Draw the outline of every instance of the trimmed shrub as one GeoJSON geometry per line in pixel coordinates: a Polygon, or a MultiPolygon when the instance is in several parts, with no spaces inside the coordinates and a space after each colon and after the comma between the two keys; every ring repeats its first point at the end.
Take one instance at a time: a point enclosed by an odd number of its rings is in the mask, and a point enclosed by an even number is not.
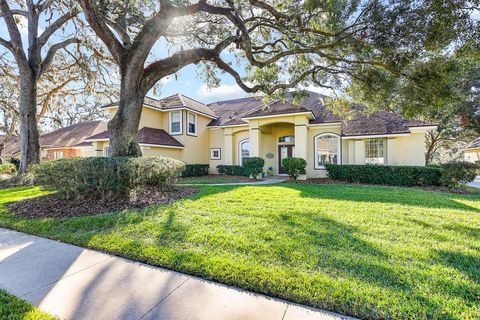
{"type": "Polygon", "coordinates": [[[204,176],[208,175],[209,165],[207,164],[186,164],[185,167],[184,171],[182,173],[182,177],[193,177],[204,176]]]}
{"type": "Polygon", "coordinates": [[[480,167],[478,164],[462,161],[455,161],[440,165],[443,170],[442,179],[442,185],[449,187],[457,187],[461,185],[461,184],[465,184],[473,181],[479,172],[480,167]]]}
{"type": "Polygon", "coordinates": [[[306,160],[302,158],[292,157],[288,157],[282,160],[282,164],[290,178],[296,181],[300,175],[306,174],[306,168],[307,164],[306,160]]]}
{"type": "Polygon", "coordinates": [[[239,165],[218,165],[217,168],[217,170],[219,174],[228,175],[240,176],[244,176],[246,175],[244,167],[239,165]]]}
{"type": "Polygon", "coordinates": [[[366,165],[339,165],[327,164],[326,168],[331,179],[359,183],[388,185],[405,186],[437,186],[442,185],[442,175],[443,171],[441,168],[413,166],[388,166],[366,165]]]}
{"type": "Polygon", "coordinates": [[[257,157],[249,157],[245,159],[244,163],[245,175],[250,176],[254,179],[256,179],[258,175],[262,173],[265,162],[263,158],[257,157]]]}
{"type": "Polygon", "coordinates": [[[13,174],[17,172],[17,169],[15,165],[11,163],[6,163],[8,164],[0,164],[0,173],[5,174],[13,174]]]}
{"type": "Polygon", "coordinates": [[[43,162],[32,167],[32,173],[35,183],[55,188],[67,198],[87,198],[91,197],[100,198],[116,194],[125,194],[138,187],[144,186],[167,187],[177,178],[184,169],[184,163],[174,159],[163,157],[143,157],[139,158],[119,157],[93,157],[89,158],[83,158],[61,159],[43,162]]]}

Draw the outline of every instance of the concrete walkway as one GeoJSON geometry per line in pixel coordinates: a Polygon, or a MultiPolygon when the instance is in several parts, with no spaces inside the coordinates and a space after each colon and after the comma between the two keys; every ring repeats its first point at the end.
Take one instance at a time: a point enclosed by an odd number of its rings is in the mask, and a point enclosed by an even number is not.
{"type": "Polygon", "coordinates": [[[234,288],[164,269],[154,267],[71,245],[0,228],[0,287],[38,306],[43,310],[64,319],[173,319],[212,320],[219,319],[297,320],[353,319],[332,313],[299,305],[234,288]]]}

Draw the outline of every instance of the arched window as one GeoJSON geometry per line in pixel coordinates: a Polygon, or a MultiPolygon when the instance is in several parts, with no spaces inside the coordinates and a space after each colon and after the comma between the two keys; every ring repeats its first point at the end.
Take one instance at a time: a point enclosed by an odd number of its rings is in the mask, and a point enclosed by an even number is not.
{"type": "Polygon", "coordinates": [[[243,165],[245,159],[249,157],[250,155],[250,144],[249,139],[245,139],[239,142],[239,153],[238,151],[239,159],[239,165],[243,165]]]}
{"type": "Polygon", "coordinates": [[[324,133],[326,134],[321,134],[315,137],[315,169],[323,169],[325,166],[325,164],[341,164],[341,157],[340,136],[332,133],[324,133]]]}

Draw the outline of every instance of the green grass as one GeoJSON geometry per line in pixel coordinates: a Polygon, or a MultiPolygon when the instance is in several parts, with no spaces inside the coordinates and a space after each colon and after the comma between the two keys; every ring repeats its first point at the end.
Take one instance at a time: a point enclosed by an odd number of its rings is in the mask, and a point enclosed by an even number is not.
{"type": "Polygon", "coordinates": [[[2,290],[0,290],[0,319],[5,320],[53,320],[57,318],[41,311],[37,308],[30,304],[24,301],[13,296],[2,290]]]}
{"type": "Polygon", "coordinates": [[[202,187],[196,196],[170,205],[80,218],[28,220],[14,217],[3,208],[3,203],[42,194],[39,188],[20,188],[0,191],[0,225],[112,253],[297,302],[363,318],[382,319],[480,319],[480,198],[479,194],[466,196],[399,188],[346,185],[309,185],[283,184],[270,186],[202,187]]]}
{"type": "Polygon", "coordinates": [[[252,181],[254,180],[246,177],[236,176],[230,176],[214,175],[210,175],[208,176],[190,177],[184,178],[180,178],[178,182],[178,184],[209,184],[232,183],[236,183],[252,181]]]}

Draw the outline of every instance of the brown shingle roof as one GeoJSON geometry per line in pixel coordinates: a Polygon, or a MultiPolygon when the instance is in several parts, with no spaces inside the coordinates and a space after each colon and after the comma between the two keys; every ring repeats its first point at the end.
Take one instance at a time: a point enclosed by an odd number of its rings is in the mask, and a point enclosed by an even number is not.
{"type": "MultiPolygon", "coordinates": [[[[82,146],[86,138],[90,136],[106,129],[107,125],[105,121],[98,120],[96,121],[90,121],[76,124],[66,127],[41,135],[40,140],[40,148],[54,148],[82,146]]],[[[1,154],[2,157],[7,157],[12,156],[20,152],[20,137],[13,137],[6,142],[1,154]]]]}
{"type": "Polygon", "coordinates": [[[419,121],[406,120],[401,116],[395,113],[382,111],[372,115],[358,117],[349,121],[342,121],[342,134],[346,136],[371,135],[397,134],[406,133],[410,133],[409,127],[421,126],[430,124],[419,121]]]}
{"type": "MultiPolygon", "coordinates": [[[[168,110],[186,108],[199,113],[205,115],[209,117],[216,118],[215,113],[206,105],[193,99],[192,99],[180,94],[175,94],[161,99],[157,99],[150,97],[146,97],[144,101],[144,105],[155,108],[159,110],[168,110]]],[[[116,102],[102,107],[104,108],[118,105],[118,102],[116,102]]]]}
{"type": "Polygon", "coordinates": [[[62,128],[45,134],[41,136],[40,141],[40,147],[72,147],[84,142],[87,137],[91,136],[107,129],[107,123],[104,121],[98,120],[96,121],[90,121],[77,124],[62,128]]]}
{"type": "MultiPolygon", "coordinates": [[[[142,127],[138,132],[137,140],[139,144],[148,144],[162,146],[181,147],[185,146],[177,140],[166,132],[166,130],[147,127],[142,127]]],[[[93,140],[98,140],[109,139],[109,135],[108,131],[103,131],[103,132],[87,138],[88,141],[93,140]]]]}
{"type": "Polygon", "coordinates": [[[289,114],[303,112],[312,112],[315,118],[310,120],[310,124],[333,123],[341,122],[342,126],[342,134],[347,136],[366,135],[409,133],[409,127],[424,126],[428,126],[432,124],[416,120],[407,120],[397,114],[390,112],[379,112],[373,115],[367,116],[361,115],[349,121],[343,119],[326,108],[324,102],[325,96],[316,93],[310,92],[308,97],[303,100],[301,104],[297,106],[292,104],[292,95],[287,96],[287,101],[275,101],[267,105],[262,104],[261,100],[254,98],[247,98],[228,101],[217,102],[209,105],[215,112],[219,118],[211,122],[208,126],[225,126],[239,124],[248,124],[242,118],[265,116],[272,115],[289,114]]]}
{"type": "Polygon", "coordinates": [[[11,136],[10,138],[5,141],[3,150],[1,152],[1,157],[12,157],[16,154],[20,152],[20,138],[17,136],[11,136]]]}

